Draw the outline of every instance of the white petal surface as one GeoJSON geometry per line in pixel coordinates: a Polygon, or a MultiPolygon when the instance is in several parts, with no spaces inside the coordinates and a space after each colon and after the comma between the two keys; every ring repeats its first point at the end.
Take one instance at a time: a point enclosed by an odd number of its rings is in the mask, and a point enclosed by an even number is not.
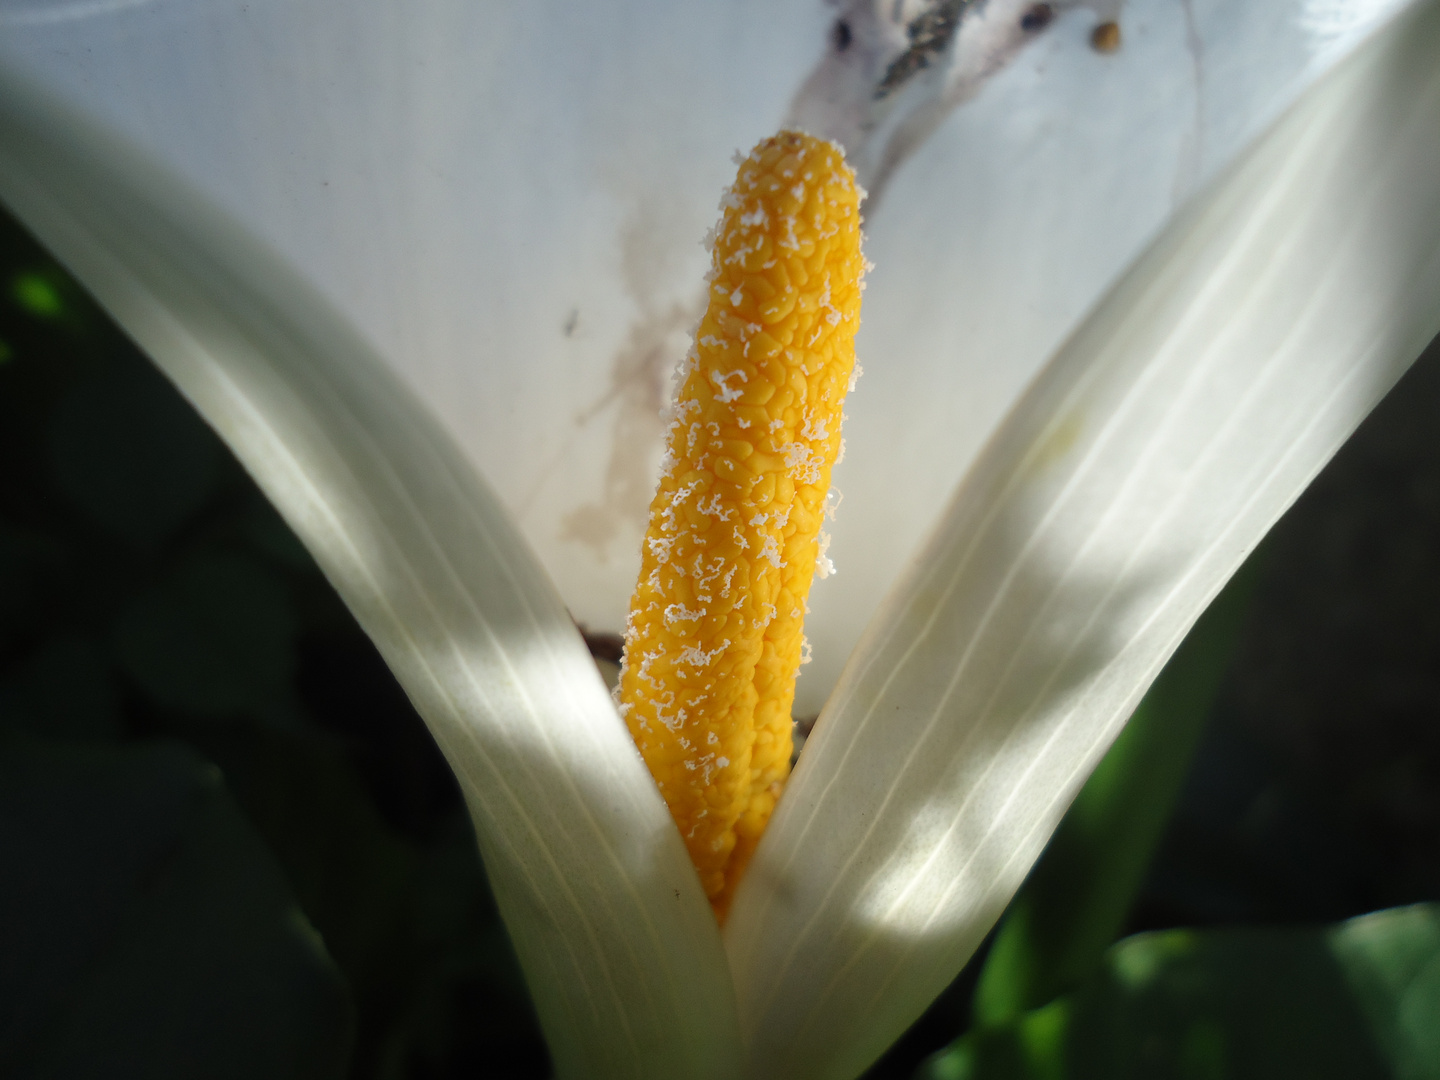
{"type": "Polygon", "coordinates": [[[306,544],[396,673],[462,781],[493,887],[530,983],[560,1076],[578,1077],[725,1077],[735,1075],[739,1048],[732,995],[718,932],[683,845],[559,598],[508,516],[432,418],[310,288],[170,176],[143,164],[124,143],[102,136],[13,78],[0,78],[0,193],[133,335],[227,441],[306,544]]]}
{"type": "Polygon", "coordinates": [[[840,572],[814,589],[807,629],[816,657],[799,682],[797,714],[817,713],[858,636],[1006,411],[1060,344],[1198,186],[1227,164],[1313,80],[1399,5],[1388,0],[1128,0],[1119,16],[1125,42],[1116,54],[1100,55],[1088,43],[1097,16],[1083,7],[1063,15],[947,119],[893,177],[867,219],[867,255],[873,263],[856,352],[866,372],[847,405],[846,456],[834,479],[844,495],[829,552],[840,572]]]}
{"type": "MultiPolygon", "coordinates": [[[[639,530],[659,459],[658,409],[702,299],[703,237],[731,171],[730,153],[773,131],[809,75],[833,64],[832,9],[816,0],[477,3],[452,0],[0,0],[0,68],[21,72],[183,178],[281,256],[336,306],[446,424],[513,513],[578,618],[596,628],[619,629],[638,563],[639,530]]],[[[871,222],[872,283],[859,348],[869,370],[852,404],[848,459],[835,476],[845,494],[831,551],[841,572],[812,594],[814,661],[799,684],[798,713],[817,712],[859,632],[994,425],[1051,351],[1203,177],[1223,163],[1394,0],[1131,0],[1120,15],[1126,44],[1111,57],[1090,50],[1091,10],[1069,10],[990,78],[895,176],[871,222]],[[894,461],[927,463],[897,487],[894,461]]],[[[1019,12],[1016,0],[995,0],[990,9],[1019,12]]]]}
{"type": "Polygon", "coordinates": [[[756,1076],[851,1078],[896,1037],[960,968],[1018,886],[1075,792],[1189,626],[1254,545],[1440,327],[1440,4],[1427,1],[1329,76],[1169,228],[1047,366],[976,464],[921,558],[863,641],[809,744],[737,898],[725,933],[756,1076]]]}
{"type": "Polygon", "coordinates": [[[453,0],[157,0],[147,3],[0,1],[0,66],[22,72],[170,168],[282,255],[344,314],[441,417],[519,521],[578,619],[597,628],[620,630],[639,564],[639,542],[660,459],[660,409],[704,299],[705,237],[733,171],[730,154],[773,132],[803,71],[823,49],[826,12],[814,2],[675,3],[653,0],[595,4],[453,0]]]}

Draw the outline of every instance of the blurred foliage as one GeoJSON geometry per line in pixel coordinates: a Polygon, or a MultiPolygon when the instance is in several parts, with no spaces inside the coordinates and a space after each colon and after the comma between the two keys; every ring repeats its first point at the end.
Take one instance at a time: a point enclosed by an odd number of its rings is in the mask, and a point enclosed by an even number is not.
{"type": "Polygon", "coordinates": [[[1132,930],[1182,925],[1334,921],[1382,908],[1440,899],[1440,426],[1440,345],[1433,344],[1266,539],[1266,564],[1246,630],[1197,755],[1173,821],[1132,919],[1132,930]]]}
{"type": "Polygon", "coordinates": [[[489,893],[457,787],[410,703],[301,546],[194,410],[12,222],[0,223],[0,760],[0,852],[9,882],[0,895],[0,1076],[353,1078],[546,1077],[549,1062],[515,961],[489,893]]]}
{"type": "Polygon", "coordinates": [[[1251,928],[1204,931],[1176,929],[1138,934],[1110,948],[1100,969],[1073,992],[999,1025],[980,1028],[928,1062],[918,1075],[923,1080],[1262,1080],[1437,1080],[1440,1076],[1440,904],[1386,910],[1354,919],[1328,930],[1251,928]]]}
{"type": "MultiPolygon", "coordinates": [[[[1055,1037],[1067,1006],[1045,1004],[1084,979],[1108,919],[1116,937],[1162,928],[1325,923],[1440,898],[1440,430],[1440,345],[1437,341],[1421,358],[1273,530],[1237,587],[1251,595],[1240,625],[1202,642],[1218,613],[1212,607],[1152,689],[1129,728],[1094,775],[984,949],[902,1040],[867,1074],[871,1079],[909,1077],[935,1046],[981,1022],[957,1047],[974,1077],[1009,1077],[995,1047],[1055,1037]],[[1169,817],[1145,872],[1136,879],[1134,853],[1148,847],[1165,816],[1169,817]],[[1027,1009],[1014,1031],[984,1032],[982,1024],[1027,1009]],[[1197,699],[1212,696],[1201,730],[1194,728],[1197,699]],[[1205,685],[1233,647],[1218,688],[1205,685]],[[989,1003],[976,987],[986,977],[991,982],[989,1003]],[[1127,799],[1145,803],[1124,820],[1127,799]],[[1172,699],[1167,684],[1192,688],[1172,699]]],[[[1253,1075],[1240,1050],[1234,1047],[1220,1076],[1253,1075]]],[[[1231,945],[1264,950],[1264,939],[1246,931],[1231,945]]],[[[1440,1068],[1440,1048],[1431,1043],[1427,1068],[1440,1068]]],[[[1269,963],[1286,962],[1284,950],[1265,952],[1269,963]]],[[[1051,1056],[1052,1076],[1072,1076],[1051,1056]]],[[[1395,1066],[1395,1077],[1430,1076],[1395,1066]]],[[[1238,598],[1234,582],[1218,603],[1238,598]]],[[[1430,1029],[1440,1031],[1440,1008],[1430,1029]]]]}
{"type": "Polygon", "coordinates": [[[353,1006],[343,980],[293,899],[275,862],[225,791],[216,769],[174,742],[151,741],[139,747],[69,743],[11,743],[0,758],[0,846],[8,881],[0,897],[0,923],[8,930],[0,978],[0,1069],[8,1076],[85,1077],[212,1077],[337,1078],[343,1076],[354,1036],[353,1006]]]}
{"type": "Polygon", "coordinates": [[[1043,857],[1011,904],[997,929],[976,987],[973,1012],[976,1025],[996,1025],[1043,1005],[1089,976],[1122,929],[1180,793],[1189,765],[1236,644],[1263,556],[1256,554],[1207,609],[1140,703],[1105,758],[1087,781],[1052,838],[1043,857]]]}
{"type": "MultiPolygon", "coordinates": [[[[18,887],[0,893],[0,1075],[15,1076],[546,1077],[550,1067],[527,995],[488,889],[455,782],[402,692],[293,535],[195,413],[21,230],[5,219],[0,229],[0,851],[18,887]]],[[[868,1075],[872,1077],[1176,1077],[1436,1075],[1440,974],[1436,908],[1399,906],[1440,899],[1440,445],[1440,353],[1419,363],[1266,542],[1263,564],[1202,622],[1078,801],[989,947],[868,1075]]]]}

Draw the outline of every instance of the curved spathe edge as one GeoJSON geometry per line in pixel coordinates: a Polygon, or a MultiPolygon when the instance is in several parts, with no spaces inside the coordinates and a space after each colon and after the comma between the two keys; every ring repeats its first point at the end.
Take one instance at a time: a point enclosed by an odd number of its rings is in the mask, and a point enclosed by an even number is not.
{"type": "Polygon", "coordinates": [[[0,71],[0,197],[78,277],[216,429],[301,538],[390,665],[461,779],[494,891],[526,973],[561,1076],[722,1077],[738,1073],[739,1047],[732,990],[716,926],[680,839],[555,590],[502,508],[432,417],[417,404],[369,347],[287,267],[155,164],[10,73],[0,71]]]}
{"type": "Polygon", "coordinates": [[[1318,83],[1169,226],[1049,363],[983,452],[921,556],[867,632],[818,724],[733,906],[726,936],[754,1076],[852,1078],[904,1030],[964,964],[1021,882],[1072,798],[1161,667],[1226,579],[1440,328],[1440,4],[1428,1],[1403,14],[1318,83]]]}

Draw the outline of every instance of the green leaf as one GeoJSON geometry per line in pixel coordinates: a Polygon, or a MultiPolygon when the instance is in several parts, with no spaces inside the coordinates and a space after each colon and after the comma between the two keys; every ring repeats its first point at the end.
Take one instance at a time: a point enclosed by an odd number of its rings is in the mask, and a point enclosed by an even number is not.
{"type": "Polygon", "coordinates": [[[332,741],[318,735],[259,726],[251,730],[217,725],[195,733],[203,752],[223,769],[235,798],[284,869],[300,902],[326,936],[327,946],[350,977],[359,998],[396,992],[395,964],[406,948],[398,928],[419,870],[420,855],[381,820],[360,781],[332,741]]]}
{"type": "Polygon", "coordinates": [[[288,687],[294,665],[295,619],[284,584],[257,562],[239,555],[203,554],[183,562],[158,585],[137,597],[117,618],[114,630],[116,649],[127,672],[162,705],[203,715],[223,715],[260,710],[288,687]]]}
{"type": "Polygon", "coordinates": [[[118,735],[121,728],[119,694],[109,660],[94,642],[72,633],[63,633],[43,642],[0,686],[0,723],[48,738],[104,738],[118,735]]]}
{"type": "Polygon", "coordinates": [[[1170,930],[1134,936],[1110,949],[1102,969],[1073,993],[997,1027],[978,1030],[931,1060],[916,1074],[922,1080],[1431,1080],[1440,1076],[1440,1041],[1436,1035],[1440,1006],[1440,905],[1428,904],[1371,913],[1327,929],[1170,930]]]}
{"type": "Polygon", "coordinates": [[[49,570],[53,570],[53,553],[47,537],[34,531],[16,528],[7,522],[0,522],[0,646],[8,647],[16,639],[33,630],[37,622],[42,592],[40,585],[49,570]]]}
{"type": "Polygon", "coordinates": [[[64,313],[65,305],[60,291],[50,276],[43,273],[32,271],[24,271],[15,275],[11,283],[10,293],[13,301],[33,316],[43,319],[56,319],[64,313]]]}
{"type": "Polygon", "coordinates": [[[135,364],[117,365],[74,387],[59,404],[51,424],[49,447],[53,475],[60,494],[93,522],[136,547],[152,548],[171,535],[202,506],[211,493],[219,476],[219,458],[212,434],[154,370],[135,364]]]}
{"type": "Polygon", "coordinates": [[[1181,790],[1192,757],[1236,643],[1254,584],[1256,563],[1253,557],[1212,603],[1158,677],[1072,805],[1033,872],[1007,910],[983,968],[974,998],[975,1021],[993,1025],[1044,1004],[1088,975],[1118,936],[1181,790]]]}
{"type": "Polygon", "coordinates": [[[1396,1080],[1437,1080],[1440,1076],[1440,905],[1430,904],[1375,913],[1343,924],[1329,935],[1329,944],[1368,1022],[1372,1036],[1391,1065],[1396,1080]]]}
{"type": "Polygon", "coordinates": [[[0,749],[0,854],[7,878],[0,905],[0,1073],[30,1077],[289,1077],[319,1080],[344,1074],[354,1031],[348,993],[318,938],[296,906],[276,866],[229,799],[215,769],[181,748],[163,744],[134,749],[60,749],[11,743],[0,749]]]}

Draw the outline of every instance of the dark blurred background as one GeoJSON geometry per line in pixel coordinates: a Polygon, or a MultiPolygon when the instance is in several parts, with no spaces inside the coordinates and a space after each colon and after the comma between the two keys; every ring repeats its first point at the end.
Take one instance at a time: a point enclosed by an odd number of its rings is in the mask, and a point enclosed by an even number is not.
{"type": "MultiPolygon", "coordinates": [[[[115,327],[15,223],[0,218],[0,860],[0,1075],[98,1077],[548,1077],[550,1066],[522,980],[491,900],[455,784],[422,724],[369,643],[302,548],[219,441],[115,327]]],[[[1257,556],[1238,631],[1156,850],[1125,908],[1121,935],[1166,928],[1324,925],[1377,909],[1440,899],[1440,351],[1433,346],[1278,527],[1257,556]]],[[[870,1075],[903,1078],[968,1027],[983,953],[870,1075]]],[[[1175,1075],[1248,1075],[1244,1069],[1199,1067],[1175,1075]]]]}

